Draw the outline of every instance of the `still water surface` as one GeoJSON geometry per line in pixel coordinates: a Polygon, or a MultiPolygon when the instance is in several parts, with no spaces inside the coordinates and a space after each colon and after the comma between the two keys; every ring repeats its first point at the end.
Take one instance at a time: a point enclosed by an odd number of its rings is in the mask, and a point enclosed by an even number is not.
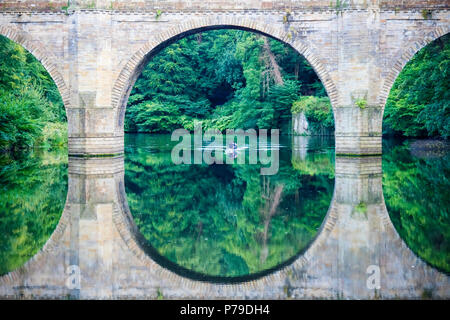
{"type": "MultiPolygon", "coordinates": [[[[191,277],[204,279],[249,277],[267,273],[291,262],[305,251],[320,229],[331,202],[334,188],[334,148],[332,138],[283,137],[280,141],[280,164],[278,174],[271,176],[260,176],[260,165],[174,165],[170,160],[170,153],[175,142],[170,142],[170,135],[126,135],[125,184],[127,200],[135,223],[146,242],[147,253],[160,264],[179,273],[189,273],[191,277]]],[[[383,189],[385,202],[395,228],[408,247],[427,263],[442,271],[450,272],[450,180],[449,151],[428,154],[411,150],[409,141],[386,140],[383,148],[383,189]]],[[[67,194],[67,150],[37,151],[20,157],[2,156],[0,160],[0,275],[17,269],[39,251],[52,234],[62,214],[67,194]]]]}
{"type": "Polygon", "coordinates": [[[227,165],[173,165],[170,155],[173,145],[169,136],[142,135],[128,135],[126,141],[125,182],[128,204],[137,226],[150,245],[155,259],[192,271],[202,278],[210,276],[235,277],[257,274],[269,270],[293,260],[305,249],[317,233],[330,205],[334,187],[334,151],[330,139],[311,140],[311,146],[308,152],[305,138],[298,137],[299,142],[294,153],[288,137],[282,140],[279,147],[280,157],[279,171],[276,175],[260,176],[260,165],[239,164],[227,165]]]}
{"type": "Polygon", "coordinates": [[[67,149],[44,151],[39,149],[27,154],[18,155],[14,158],[8,155],[0,155],[0,274],[4,274],[21,266],[41,249],[54,231],[61,216],[66,200],[68,184],[67,164],[68,165],[67,149]]]}

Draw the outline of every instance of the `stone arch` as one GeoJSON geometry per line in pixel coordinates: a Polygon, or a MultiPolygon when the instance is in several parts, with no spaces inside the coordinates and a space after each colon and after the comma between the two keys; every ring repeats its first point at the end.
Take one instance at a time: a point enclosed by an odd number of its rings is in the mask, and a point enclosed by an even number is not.
{"type": "Polygon", "coordinates": [[[327,213],[315,237],[310,243],[294,260],[282,265],[274,270],[253,276],[246,280],[239,279],[225,283],[219,280],[203,279],[197,279],[187,276],[166,268],[149,256],[143,244],[146,241],[140,233],[131,214],[126,197],[124,176],[121,176],[116,182],[115,190],[117,202],[114,207],[112,216],[114,225],[126,247],[141,264],[161,278],[166,279],[172,283],[175,287],[185,288],[199,292],[206,293],[219,287],[224,296],[234,296],[245,293],[246,289],[262,289],[266,286],[274,285],[290,275],[293,271],[297,271],[307,266],[313,257],[323,250],[324,245],[335,227],[338,216],[338,209],[336,205],[336,184],[333,194],[327,213]]]}
{"type": "Polygon", "coordinates": [[[132,55],[120,72],[118,77],[115,81],[112,91],[112,106],[116,109],[115,118],[115,127],[116,133],[122,134],[127,101],[130,93],[143,68],[156,50],[160,49],[171,42],[187,35],[196,33],[205,30],[228,28],[233,29],[239,29],[262,34],[278,40],[290,46],[303,56],[311,65],[323,84],[334,108],[338,103],[338,92],[336,86],[321,60],[320,56],[312,46],[304,41],[294,39],[291,34],[284,29],[249,19],[240,19],[230,16],[220,16],[194,20],[185,22],[176,27],[171,28],[155,36],[132,55]]]}
{"type": "MultiPolygon", "coordinates": [[[[4,36],[10,40],[22,46],[28,51],[41,63],[52,78],[57,87],[63,101],[66,111],[70,103],[70,99],[69,90],[66,85],[61,74],[54,62],[56,58],[46,50],[44,46],[39,42],[31,38],[29,34],[12,26],[0,25],[0,35],[4,36]]],[[[59,221],[51,236],[40,250],[29,260],[22,266],[0,277],[0,286],[7,284],[13,283],[19,279],[21,275],[25,273],[32,266],[46,264],[46,254],[50,253],[56,250],[66,228],[70,221],[69,206],[67,202],[69,191],[66,197],[66,203],[59,221]]]]}
{"type": "Polygon", "coordinates": [[[42,64],[53,80],[57,87],[67,112],[67,110],[70,104],[70,92],[57,66],[54,62],[56,59],[53,54],[50,53],[46,50],[44,45],[38,41],[34,39],[27,33],[12,26],[4,25],[0,25],[0,34],[20,45],[28,51],[42,64]]]}
{"type": "Polygon", "coordinates": [[[382,107],[384,113],[384,108],[385,106],[392,87],[394,85],[395,81],[405,66],[414,56],[417,53],[422,49],[435,40],[449,33],[450,31],[450,26],[443,26],[436,29],[424,35],[422,39],[414,42],[414,43],[405,49],[400,50],[395,61],[391,66],[385,79],[378,98],[378,105],[382,107]]]}

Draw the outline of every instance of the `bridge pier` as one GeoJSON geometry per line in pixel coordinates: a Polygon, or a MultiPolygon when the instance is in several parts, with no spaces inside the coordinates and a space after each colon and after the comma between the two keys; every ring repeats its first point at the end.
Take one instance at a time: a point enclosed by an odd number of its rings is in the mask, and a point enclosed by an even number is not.
{"type": "Polygon", "coordinates": [[[112,44],[114,40],[112,26],[112,15],[103,13],[97,14],[84,14],[80,12],[75,12],[67,16],[67,23],[68,27],[67,34],[67,59],[69,63],[66,69],[70,92],[70,103],[66,105],[68,122],[69,148],[69,155],[78,156],[102,156],[122,154],[124,149],[123,140],[123,131],[117,134],[115,123],[116,112],[117,108],[112,103],[112,90],[115,77],[114,73],[116,66],[112,44]]]}
{"type": "Polygon", "coordinates": [[[113,134],[97,137],[83,137],[69,136],[68,147],[69,155],[74,156],[81,156],[85,157],[98,156],[114,156],[118,155],[123,154],[124,150],[124,136],[116,136],[113,134]]]}
{"type": "MultiPolygon", "coordinates": [[[[80,277],[77,285],[64,283],[70,297],[76,299],[94,299],[98,297],[111,299],[113,295],[113,267],[116,259],[115,244],[117,238],[113,221],[114,210],[118,205],[116,196],[118,181],[123,181],[124,167],[124,157],[117,157],[90,159],[71,158],[69,160],[69,192],[68,204],[70,208],[70,226],[66,233],[70,246],[69,257],[66,268],[76,268],[76,274],[80,277]]],[[[61,278],[69,278],[69,276],[60,275],[61,278]]]]}
{"type": "Polygon", "coordinates": [[[362,156],[367,155],[381,155],[382,151],[382,108],[377,106],[370,106],[362,108],[355,106],[349,106],[347,107],[338,107],[334,109],[335,117],[335,137],[336,155],[362,156]]]}

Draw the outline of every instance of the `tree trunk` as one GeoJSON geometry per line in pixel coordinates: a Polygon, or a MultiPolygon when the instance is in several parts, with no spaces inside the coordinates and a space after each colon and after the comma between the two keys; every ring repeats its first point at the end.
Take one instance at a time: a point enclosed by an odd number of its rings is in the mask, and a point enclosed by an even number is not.
{"type": "Polygon", "coordinates": [[[275,82],[277,84],[283,85],[284,83],[283,78],[282,80],[281,70],[271,49],[269,41],[267,37],[263,37],[264,41],[264,43],[263,48],[268,57],[268,62],[269,66],[268,66],[271,71],[272,74],[275,82]]]}

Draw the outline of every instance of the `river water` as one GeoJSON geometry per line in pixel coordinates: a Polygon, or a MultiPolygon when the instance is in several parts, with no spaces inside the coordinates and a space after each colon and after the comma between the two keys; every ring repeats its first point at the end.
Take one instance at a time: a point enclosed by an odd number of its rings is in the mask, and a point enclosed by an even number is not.
{"type": "MultiPolygon", "coordinates": [[[[373,203],[389,212],[387,221],[393,225],[402,245],[430,269],[443,274],[450,272],[450,153],[446,150],[424,152],[410,147],[413,141],[384,139],[381,173],[369,173],[357,181],[360,185],[347,188],[349,173],[348,164],[355,160],[339,160],[338,168],[334,152],[334,139],[326,137],[281,137],[278,144],[268,144],[268,149],[279,151],[279,168],[275,175],[260,175],[261,164],[185,164],[175,165],[171,159],[171,152],[176,144],[168,135],[127,134],[125,138],[124,176],[125,204],[144,253],[160,266],[180,276],[197,281],[238,283],[263,277],[283,269],[301,258],[314,244],[324,228],[333,203],[353,203],[350,217],[356,221],[370,220],[373,203]],[[371,183],[374,177],[379,177],[383,187],[371,183]]],[[[94,182],[84,191],[68,186],[79,178],[79,173],[68,178],[68,168],[74,160],[67,160],[67,149],[48,151],[38,150],[14,159],[5,155],[0,160],[0,274],[6,274],[21,267],[41,250],[57,228],[62,212],[74,207],[69,200],[85,191],[85,199],[106,198],[108,187],[94,182]]],[[[59,245],[73,247],[73,238],[59,245]]],[[[88,257],[74,259],[98,263],[88,257]]],[[[363,229],[345,232],[362,232],[363,229]]],[[[80,220],[84,211],[80,209],[80,220]]]]}

